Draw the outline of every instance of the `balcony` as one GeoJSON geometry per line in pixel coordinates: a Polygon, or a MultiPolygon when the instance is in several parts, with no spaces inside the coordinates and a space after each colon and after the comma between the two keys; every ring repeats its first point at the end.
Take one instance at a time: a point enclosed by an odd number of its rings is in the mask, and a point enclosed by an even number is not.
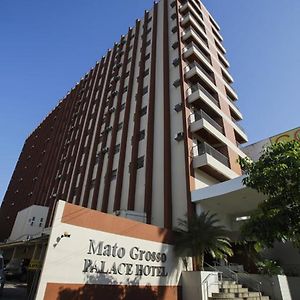
{"type": "Polygon", "coordinates": [[[191,43],[184,47],[182,50],[185,59],[192,59],[196,58],[207,62],[211,65],[211,58],[208,52],[207,53],[204,49],[200,49],[195,43],[191,42],[191,43]]]}
{"type": "Polygon", "coordinates": [[[186,30],[181,33],[183,42],[191,42],[193,41],[198,43],[204,47],[208,48],[208,42],[205,36],[205,33],[202,31],[201,30],[197,32],[197,31],[193,29],[193,27],[189,26],[186,30]]]}
{"type": "Polygon", "coordinates": [[[223,40],[223,38],[220,34],[216,29],[212,27],[212,29],[213,33],[219,42],[222,42],[223,40]]]}
{"type": "Polygon", "coordinates": [[[217,150],[205,142],[199,142],[197,146],[198,152],[198,156],[200,156],[204,154],[208,154],[213,157],[224,165],[228,167],[229,167],[229,161],[227,157],[217,150]]]}
{"type": "Polygon", "coordinates": [[[240,144],[242,144],[248,142],[248,139],[246,134],[245,133],[243,128],[238,123],[234,122],[234,127],[233,125],[236,141],[240,144]]]}
{"type": "Polygon", "coordinates": [[[195,146],[194,146],[192,150],[193,158],[193,168],[199,168],[205,172],[221,181],[223,181],[237,177],[238,175],[233,171],[229,167],[229,161],[227,157],[217,150],[205,142],[200,142],[195,146]]]}
{"type": "Polygon", "coordinates": [[[190,12],[204,27],[203,17],[202,13],[200,9],[194,2],[190,1],[187,1],[181,5],[179,9],[180,13],[190,12]]]}
{"type": "Polygon", "coordinates": [[[188,3],[193,6],[193,8],[199,12],[200,14],[201,15],[202,15],[201,8],[201,6],[199,2],[197,1],[199,0],[182,0],[182,1],[180,0],[181,5],[179,6],[181,7],[185,5],[187,3],[188,3]]]}
{"type": "Polygon", "coordinates": [[[199,83],[208,91],[210,95],[214,96],[217,95],[218,91],[214,81],[214,77],[212,77],[213,75],[202,68],[199,64],[195,63],[191,65],[191,69],[188,65],[185,69],[185,79],[192,84],[196,84],[199,83]]]}
{"type": "MultiPolygon", "coordinates": [[[[194,61],[195,62],[193,62],[184,68],[185,74],[186,74],[194,68],[199,69],[198,72],[200,71],[199,70],[205,75],[215,86],[215,79],[214,74],[211,70],[210,72],[198,63],[194,61]]],[[[187,76],[188,78],[188,75],[187,76]]]]}
{"type": "Polygon", "coordinates": [[[219,100],[213,95],[204,87],[199,83],[198,83],[187,89],[187,91],[188,99],[189,103],[193,103],[199,99],[203,101],[210,106],[215,109],[215,105],[216,106],[219,108],[219,100]]]}
{"type": "Polygon", "coordinates": [[[244,130],[243,126],[241,126],[238,122],[237,120],[236,122],[236,120],[232,118],[232,120],[239,128],[241,130],[244,132],[245,132],[245,128],[244,130]]]}
{"type": "Polygon", "coordinates": [[[223,66],[225,71],[228,71],[225,69],[230,67],[230,65],[228,61],[225,57],[226,56],[224,56],[219,53],[218,54],[218,58],[222,66],[223,66]]]}
{"type": "Polygon", "coordinates": [[[198,110],[200,111],[195,111],[194,113],[189,116],[189,121],[190,125],[198,123],[198,121],[203,120],[207,121],[210,125],[211,125],[217,130],[221,133],[223,134],[223,129],[221,125],[219,124],[213,119],[205,112],[202,110],[198,110]]]}
{"type": "Polygon", "coordinates": [[[180,20],[181,24],[181,26],[185,28],[186,27],[190,25],[192,25],[196,28],[202,28],[203,31],[206,32],[204,24],[202,19],[199,16],[197,19],[189,12],[183,16],[180,20]]]}

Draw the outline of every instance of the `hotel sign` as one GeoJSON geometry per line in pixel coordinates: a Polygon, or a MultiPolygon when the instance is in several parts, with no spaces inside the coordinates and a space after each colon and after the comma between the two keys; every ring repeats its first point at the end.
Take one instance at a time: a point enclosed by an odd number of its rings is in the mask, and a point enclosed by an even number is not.
{"type": "Polygon", "coordinates": [[[280,134],[270,138],[271,142],[271,143],[286,142],[293,140],[297,140],[300,141],[300,129],[299,127],[294,129],[280,134]]]}
{"type": "Polygon", "coordinates": [[[124,275],[146,276],[161,277],[166,277],[168,274],[165,266],[159,264],[167,262],[167,257],[166,253],[144,250],[136,246],[132,247],[126,251],[126,247],[119,246],[116,242],[114,245],[108,244],[103,241],[96,243],[95,240],[89,239],[89,249],[87,254],[91,256],[99,256],[100,260],[92,258],[85,258],[84,260],[83,273],[94,273],[103,274],[124,275]],[[124,259],[131,261],[130,263],[119,262],[124,259]],[[108,262],[108,258],[116,259],[110,263],[108,262]]]}
{"type": "Polygon", "coordinates": [[[73,292],[71,299],[76,293],[80,293],[90,285],[98,293],[109,295],[111,289],[116,287],[116,291],[121,288],[125,289],[129,286],[144,287],[154,289],[157,293],[166,295],[164,299],[176,300],[180,276],[183,266],[180,260],[173,254],[172,236],[171,232],[158,227],[107,214],[59,201],[57,206],[40,280],[36,299],[60,299],[60,293],[73,292]]]}

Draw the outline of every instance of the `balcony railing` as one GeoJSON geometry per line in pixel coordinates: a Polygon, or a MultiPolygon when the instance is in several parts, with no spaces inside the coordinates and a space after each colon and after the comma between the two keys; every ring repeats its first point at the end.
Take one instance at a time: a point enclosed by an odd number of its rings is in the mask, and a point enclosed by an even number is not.
{"type": "Polygon", "coordinates": [[[210,155],[223,164],[228,167],[229,167],[229,161],[227,157],[211,146],[205,142],[199,142],[197,146],[199,156],[203,154],[208,154],[210,155]]]}
{"type": "Polygon", "coordinates": [[[194,30],[191,26],[189,27],[184,31],[180,34],[183,36],[187,33],[187,31],[191,30],[189,31],[193,31],[194,34],[208,47],[208,41],[201,36],[201,35],[196,32],[196,30],[194,30]]]}
{"type": "Polygon", "coordinates": [[[213,96],[199,83],[196,84],[187,89],[187,95],[189,95],[195,92],[200,90],[202,92],[216,105],[219,107],[219,101],[213,96]]]}
{"type": "MultiPolygon", "coordinates": [[[[195,16],[192,12],[188,12],[180,18],[180,21],[183,22],[189,17],[190,18],[189,20],[190,22],[188,23],[195,23],[193,24],[197,27],[198,25],[205,33],[206,31],[205,26],[203,21],[201,17],[196,17],[199,15],[195,16]]],[[[186,25],[181,23],[181,25],[185,26],[186,25]]]]}
{"type": "Polygon", "coordinates": [[[200,49],[195,43],[192,42],[190,43],[182,49],[182,52],[185,53],[187,51],[192,47],[196,48],[196,50],[200,52],[211,65],[211,60],[210,56],[200,49]]]}
{"type": "Polygon", "coordinates": [[[197,12],[201,18],[202,19],[203,19],[203,15],[201,11],[201,9],[199,5],[200,4],[191,0],[187,1],[189,0],[183,0],[185,1],[181,1],[181,6],[183,6],[187,3],[189,3],[197,12]]]}
{"type": "Polygon", "coordinates": [[[185,72],[187,72],[193,68],[196,67],[200,69],[210,80],[214,85],[215,83],[215,78],[213,74],[214,73],[209,73],[198,63],[194,61],[195,62],[193,62],[187,66],[185,68],[185,72]]]}
{"type": "Polygon", "coordinates": [[[227,99],[231,102],[233,106],[239,110],[238,106],[236,105],[234,101],[231,97],[227,95],[227,99]]]}
{"type": "Polygon", "coordinates": [[[237,126],[238,127],[244,132],[246,131],[244,129],[236,120],[232,119],[233,121],[237,126]]]}
{"type": "Polygon", "coordinates": [[[206,120],[209,123],[214,127],[221,133],[223,134],[223,129],[221,125],[220,125],[214,120],[205,112],[202,110],[198,110],[200,111],[195,111],[194,113],[189,116],[189,120],[190,124],[194,122],[198,121],[202,119],[206,120]]]}

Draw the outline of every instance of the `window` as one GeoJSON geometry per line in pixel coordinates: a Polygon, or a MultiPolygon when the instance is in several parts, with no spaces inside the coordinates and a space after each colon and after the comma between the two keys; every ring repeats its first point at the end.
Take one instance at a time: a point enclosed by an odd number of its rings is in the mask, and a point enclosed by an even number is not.
{"type": "Polygon", "coordinates": [[[174,0],[170,5],[172,8],[176,6],[176,2],[174,0]]]}
{"type": "Polygon", "coordinates": [[[129,76],[130,72],[131,71],[127,71],[125,74],[125,78],[127,78],[129,76]]]}
{"type": "Polygon", "coordinates": [[[149,34],[151,32],[152,28],[149,28],[146,33],[149,34]]]}
{"type": "Polygon", "coordinates": [[[141,130],[139,133],[138,138],[139,141],[143,140],[145,137],[145,130],[141,130]]]}
{"type": "Polygon", "coordinates": [[[126,102],[122,103],[120,107],[120,111],[121,111],[125,109],[125,103],[126,102]]]}
{"type": "Polygon", "coordinates": [[[123,88],[123,93],[127,92],[128,88],[128,86],[127,86],[123,88]]]}
{"type": "Polygon", "coordinates": [[[149,68],[145,70],[143,74],[145,78],[148,74],[149,76],[149,68]]]}
{"type": "Polygon", "coordinates": [[[115,154],[119,152],[120,150],[120,144],[117,144],[115,147],[114,152],[115,154]]]}
{"type": "Polygon", "coordinates": [[[178,58],[177,58],[173,60],[173,64],[174,66],[178,66],[180,61],[179,60],[178,58]]]}
{"type": "Polygon", "coordinates": [[[141,109],[140,116],[142,116],[147,114],[147,106],[145,106],[141,109]]]}
{"type": "Polygon", "coordinates": [[[122,129],[123,125],[123,122],[120,122],[118,125],[117,131],[118,129],[118,131],[122,129]]]}
{"type": "Polygon", "coordinates": [[[152,19],[152,17],[149,17],[147,20],[148,24],[152,19]]]}
{"type": "Polygon", "coordinates": [[[144,167],[144,156],[142,156],[138,158],[137,161],[137,169],[144,167]]]}
{"type": "Polygon", "coordinates": [[[175,80],[173,83],[173,86],[178,87],[180,84],[180,79],[177,79],[179,80],[175,80]]]}
{"type": "Polygon", "coordinates": [[[129,59],[128,57],[127,64],[130,63],[132,58],[130,57],[129,59]]]}
{"type": "Polygon", "coordinates": [[[146,43],[146,47],[147,47],[151,44],[151,40],[148,40],[146,43]]]}
{"type": "Polygon", "coordinates": [[[142,95],[144,95],[148,93],[148,86],[147,86],[143,88],[142,95]]]}
{"type": "Polygon", "coordinates": [[[145,61],[149,59],[150,57],[150,53],[148,53],[145,57],[145,61]]]}
{"type": "Polygon", "coordinates": [[[113,171],[112,169],[111,180],[115,180],[117,175],[117,169],[114,169],[113,171]]]}
{"type": "Polygon", "coordinates": [[[177,42],[179,41],[175,42],[172,44],[172,48],[174,49],[178,48],[179,43],[177,42]]]}
{"type": "Polygon", "coordinates": [[[178,27],[176,26],[175,26],[171,29],[172,33],[176,33],[178,31],[178,27]]]}

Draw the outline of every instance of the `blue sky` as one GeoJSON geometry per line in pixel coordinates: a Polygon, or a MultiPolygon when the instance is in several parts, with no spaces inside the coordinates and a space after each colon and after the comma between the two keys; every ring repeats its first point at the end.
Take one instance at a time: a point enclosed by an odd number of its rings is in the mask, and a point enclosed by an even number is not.
{"type": "MultiPolygon", "coordinates": [[[[0,0],[0,102],[0,202],[1,202],[25,140],[30,133],[65,94],[95,63],[129,27],[134,25],[135,19],[143,16],[144,9],[152,8],[152,0],[118,0],[110,1],[88,0],[53,0],[49,1],[33,0],[0,0]]],[[[277,0],[207,0],[203,2],[220,24],[228,59],[231,65],[230,71],[235,80],[235,87],[239,95],[238,105],[243,113],[244,117],[243,125],[248,135],[250,143],[278,133],[299,126],[300,94],[300,0],[283,1],[277,0]]]]}

